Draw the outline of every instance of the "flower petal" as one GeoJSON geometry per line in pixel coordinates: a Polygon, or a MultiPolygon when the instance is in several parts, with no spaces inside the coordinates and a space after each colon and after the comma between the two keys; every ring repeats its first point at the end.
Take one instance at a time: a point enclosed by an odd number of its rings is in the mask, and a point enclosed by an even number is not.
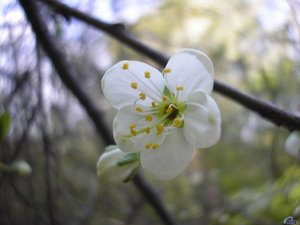
{"type": "Polygon", "coordinates": [[[113,126],[114,138],[117,144],[123,152],[135,152],[145,150],[147,150],[146,145],[149,143],[157,144],[161,144],[166,136],[162,134],[157,136],[157,132],[155,127],[148,130],[148,134],[146,131],[131,137],[127,136],[131,134],[130,126],[134,124],[135,126],[134,130],[138,132],[146,128],[150,128],[152,123],[156,123],[155,117],[151,123],[146,121],[146,114],[137,112],[131,104],[120,109],[114,120],[113,126]]]}
{"type": "Polygon", "coordinates": [[[139,98],[141,93],[145,94],[145,103],[148,103],[154,100],[155,101],[161,100],[161,98],[164,86],[165,85],[163,76],[158,70],[151,66],[141,62],[135,61],[121,61],[112,67],[104,74],[101,85],[103,92],[105,96],[114,108],[119,109],[127,105],[132,104],[139,98]]]}
{"type": "Polygon", "coordinates": [[[189,98],[187,102],[187,106],[186,110],[184,114],[184,134],[187,140],[192,146],[202,148],[208,147],[214,144],[219,140],[221,133],[221,120],[219,108],[213,98],[203,93],[199,92],[189,98]]]}
{"type": "Polygon", "coordinates": [[[182,173],[189,164],[192,158],[194,150],[184,137],[182,129],[174,129],[166,138],[159,148],[155,150],[147,150],[141,152],[141,162],[142,168],[150,172],[157,178],[163,180],[171,179],[178,175],[182,173]]]}
{"type": "Polygon", "coordinates": [[[182,85],[183,89],[180,92],[179,99],[184,100],[193,93],[201,91],[207,94],[211,93],[213,86],[213,67],[212,63],[208,57],[202,52],[191,49],[184,49],[171,57],[166,66],[166,69],[170,69],[165,75],[166,82],[168,86],[173,93],[176,93],[176,88],[182,85]]]}

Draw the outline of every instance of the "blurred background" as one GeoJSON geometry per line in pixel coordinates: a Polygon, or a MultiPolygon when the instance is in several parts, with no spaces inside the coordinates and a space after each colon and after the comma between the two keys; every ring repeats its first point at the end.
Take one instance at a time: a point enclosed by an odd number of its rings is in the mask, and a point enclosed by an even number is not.
{"type": "MultiPolygon", "coordinates": [[[[112,185],[98,182],[96,174],[96,161],[106,146],[98,136],[93,125],[80,104],[62,83],[48,58],[40,47],[36,45],[35,37],[17,0],[0,0],[0,113],[2,124],[0,135],[0,168],[24,159],[30,166],[33,172],[26,176],[0,169],[0,225],[29,224],[54,224],[67,224],[82,225],[163,224],[149,205],[131,183],[112,185]]],[[[201,50],[211,57],[215,67],[215,78],[252,95],[267,100],[288,111],[300,115],[300,2],[296,0],[230,0],[226,1],[202,0],[64,0],[65,3],[107,22],[122,22],[141,41],[167,54],[171,54],[182,48],[193,48],[201,50]]],[[[208,149],[199,149],[188,169],[173,181],[158,181],[143,173],[147,179],[157,190],[169,210],[179,224],[193,225],[216,224],[246,225],[255,224],[281,224],[285,217],[292,216],[300,219],[300,174],[299,159],[294,158],[285,151],[284,144],[289,134],[286,129],[277,127],[219,94],[214,94],[222,115],[222,136],[218,144],[208,149]]],[[[41,3],[40,7],[51,31],[61,42],[61,47],[78,73],[78,80],[97,106],[104,111],[105,120],[110,127],[115,113],[101,93],[100,82],[105,70],[120,60],[127,59],[139,60],[155,65],[152,61],[133,51],[103,33],[75,20],[60,16],[41,3]]]]}

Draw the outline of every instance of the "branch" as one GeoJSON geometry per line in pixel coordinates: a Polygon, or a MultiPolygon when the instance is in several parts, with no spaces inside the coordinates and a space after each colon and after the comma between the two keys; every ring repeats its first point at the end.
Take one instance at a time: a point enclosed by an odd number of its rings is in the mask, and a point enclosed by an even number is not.
{"type": "Polygon", "coordinates": [[[42,82],[43,84],[42,70],[40,61],[41,57],[41,51],[38,45],[38,41],[37,39],[36,50],[37,63],[38,83],[38,102],[37,104],[39,108],[41,116],[41,120],[39,124],[40,130],[41,130],[43,147],[44,153],[44,178],[46,190],[46,196],[47,202],[46,206],[47,208],[50,225],[58,225],[59,223],[56,217],[54,202],[53,190],[52,185],[52,179],[50,171],[51,167],[50,160],[50,155],[52,151],[51,148],[52,143],[49,137],[47,123],[47,119],[43,101],[42,82]]]}
{"type": "Polygon", "coordinates": [[[134,184],[138,187],[141,193],[148,202],[153,206],[156,211],[157,214],[162,218],[166,218],[167,222],[168,220],[167,224],[175,224],[175,222],[172,217],[168,214],[165,214],[164,204],[163,206],[161,203],[161,199],[159,198],[153,198],[152,196],[154,193],[157,197],[158,195],[155,189],[151,186],[143,179],[141,179],[141,176],[136,176],[136,179],[133,180],[134,184]]]}
{"type": "MultiPolygon", "coordinates": [[[[45,3],[52,7],[59,13],[65,16],[73,17],[86,23],[92,26],[105,32],[129,47],[134,50],[150,58],[161,66],[165,66],[168,60],[168,56],[146,45],[135,38],[122,26],[119,24],[111,24],[103,22],[102,21],[77,10],[66,5],[53,0],[39,0],[45,3]]],[[[300,130],[300,117],[283,110],[274,105],[269,102],[259,99],[244,93],[219,81],[215,80],[214,85],[214,91],[219,93],[247,108],[248,109],[257,113],[264,118],[275,124],[286,128],[290,130],[300,130]]]]}
{"type": "MultiPolygon", "coordinates": [[[[109,129],[104,120],[101,112],[94,104],[87,95],[81,88],[79,82],[75,79],[76,73],[72,66],[68,63],[65,56],[57,44],[56,41],[47,28],[47,24],[44,17],[41,14],[36,1],[30,0],[18,0],[23,8],[26,15],[39,42],[51,60],[61,80],[71,91],[77,98],[86,111],[88,115],[93,122],[100,137],[102,137],[104,141],[107,145],[114,144],[114,140],[109,129]]],[[[142,176],[138,175],[134,179],[134,184],[149,202],[163,222],[167,225],[174,225],[176,224],[153,188],[144,180],[142,176]]]]}

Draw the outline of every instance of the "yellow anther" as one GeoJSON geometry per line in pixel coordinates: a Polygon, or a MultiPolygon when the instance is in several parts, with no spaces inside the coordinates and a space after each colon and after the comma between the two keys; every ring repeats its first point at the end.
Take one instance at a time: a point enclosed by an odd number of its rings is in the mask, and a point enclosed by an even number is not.
{"type": "Polygon", "coordinates": [[[160,124],[156,126],[157,130],[157,135],[160,135],[164,130],[164,125],[165,124],[161,123],[160,124]]]}
{"type": "Polygon", "coordinates": [[[166,110],[167,115],[168,114],[171,114],[173,112],[173,108],[169,106],[166,110]]]}
{"type": "Polygon", "coordinates": [[[140,93],[139,96],[141,100],[145,100],[146,98],[146,94],[144,93],[140,93]]]}
{"type": "Polygon", "coordinates": [[[168,98],[166,96],[162,96],[162,101],[166,101],[168,98]]]}
{"type": "Polygon", "coordinates": [[[177,128],[180,128],[182,125],[182,119],[181,119],[178,117],[176,117],[173,121],[173,126],[177,128]]]}
{"type": "Polygon", "coordinates": [[[151,102],[152,107],[155,107],[156,106],[156,102],[151,102]]]}
{"type": "Polygon", "coordinates": [[[153,144],[150,142],[146,144],[145,147],[146,149],[150,149],[151,148],[153,144]]]}
{"type": "Polygon", "coordinates": [[[178,91],[181,91],[185,88],[183,86],[179,85],[176,87],[177,92],[178,91]]]}
{"type": "Polygon", "coordinates": [[[171,72],[171,69],[170,68],[166,68],[163,70],[163,74],[166,74],[171,72]]]}
{"type": "Polygon", "coordinates": [[[144,74],[146,79],[147,77],[149,79],[151,76],[149,71],[146,71],[144,74]]]}
{"type": "Polygon", "coordinates": [[[131,135],[136,136],[137,135],[137,131],[134,129],[130,129],[130,131],[131,135]]]}
{"type": "Polygon", "coordinates": [[[131,86],[133,89],[137,89],[138,85],[136,82],[132,82],[131,85],[131,86]]]}
{"type": "Polygon", "coordinates": [[[143,112],[142,108],[140,107],[136,107],[136,111],[139,112],[143,112]]]}
{"type": "Polygon", "coordinates": [[[149,134],[151,129],[150,127],[146,127],[145,129],[145,133],[149,134]]]}
{"type": "Polygon", "coordinates": [[[122,69],[127,70],[129,68],[129,64],[128,63],[124,63],[122,67],[122,69]]]}
{"type": "Polygon", "coordinates": [[[136,124],[134,123],[133,123],[129,126],[131,128],[129,129],[133,129],[136,128],[136,124]]]}
{"type": "Polygon", "coordinates": [[[153,150],[155,150],[160,146],[157,144],[153,144],[152,147],[153,150]]]}
{"type": "Polygon", "coordinates": [[[149,122],[153,121],[152,120],[152,115],[146,115],[145,120],[149,122]]]}

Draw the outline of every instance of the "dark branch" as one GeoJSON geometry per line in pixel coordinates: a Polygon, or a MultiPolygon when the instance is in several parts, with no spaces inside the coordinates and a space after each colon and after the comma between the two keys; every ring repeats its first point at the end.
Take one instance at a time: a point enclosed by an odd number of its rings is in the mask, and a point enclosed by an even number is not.
{"type": "MultiPolygon", "coordinates": [[[[119,25],[106,23],[77,10],[66,5],[53,0],[39,0],[46,3],[55,9],[58,13],[69,16],[74,17],[90,25],[107,33],[124,44],[125,44],[136,51],[150,58],[161,66],[165,66],[167,62],[169,57],[150,47],[144,44],[132,36],[124,27],[119,25]]],[[[300,117],[283,110],[272,104],[266,101],[261,100],[249,95],[243,93],[238,90],[231,87],[219,81],[215,81],[213,90],[221,94],[242,105],[250,110],[255,112],[264,118],[277,125],[278,126],[282,126],[290,130],[300,130],[300,117]]]]}
{"type": "MultiPolygon", "coordinates": [[[[136,179],[133,180],[134,184],[138,187],[140,191],[146,200],[151,203],[152,207],[153,205],[156,212],[161,218],[166,216],[164,212],[165,211],[164,207],[161,203],[161,199],[159,198],[152,198],[153,193],[158,196],[155,189],[147,183],[144,179],[140,179],[140,176],[136,176],[136,179]]],[[[172,217],[169,216],[171,215],[166,215],[168,216],[167,221],[168,219],[168,224],[175,224],[175,222],[172,217]]]]}
{"type": "Polygon", "coordinates": [[[37,43],[36,47],[37,57],[37,62],[38,84],[38,105],[40,112],[42,120],[39,125],[41,131],[44,154],[44,178],[46,190],[47,208],[49,220],[51,225],[58,225],[59,223],[56,217],[56,215],[54,203],[54,198],[52,184],[52,178],[50,170],[51,168],[50,156],[52,151],[52,144],[49,136],[48,131],[47,123],[44,122],[48,120],[47,119],[44,107],[43,101],[42,82],[43,84],[42,70],[40,62],[41,56],[40,52],[41,52],[37,43]]]}
{"type": "MultiPolygon", "coordinates": [[[[40,13],[36,1],[18,0],[23,8],[26,15],[39,42],[51,60],[58,74],[62,81],[72,92],[77,98],[82,105],[93,122],[98,133],[103,139],[107,145],[114,144],[114,140],[109,129],[106,124],[100,111],[94,104],[83,90],[82,90],[80,85],[75,78],[76,74],[72,66],[70,66],[61,50],[58,46],[54,37],[52,36],[47,28],[47,24],[44,18],[40,13]]],[[[174,225],[176,224],[153,188],[138,174],[135,178],[134,184],[149,202],[166,225],[174,225]]]]}

